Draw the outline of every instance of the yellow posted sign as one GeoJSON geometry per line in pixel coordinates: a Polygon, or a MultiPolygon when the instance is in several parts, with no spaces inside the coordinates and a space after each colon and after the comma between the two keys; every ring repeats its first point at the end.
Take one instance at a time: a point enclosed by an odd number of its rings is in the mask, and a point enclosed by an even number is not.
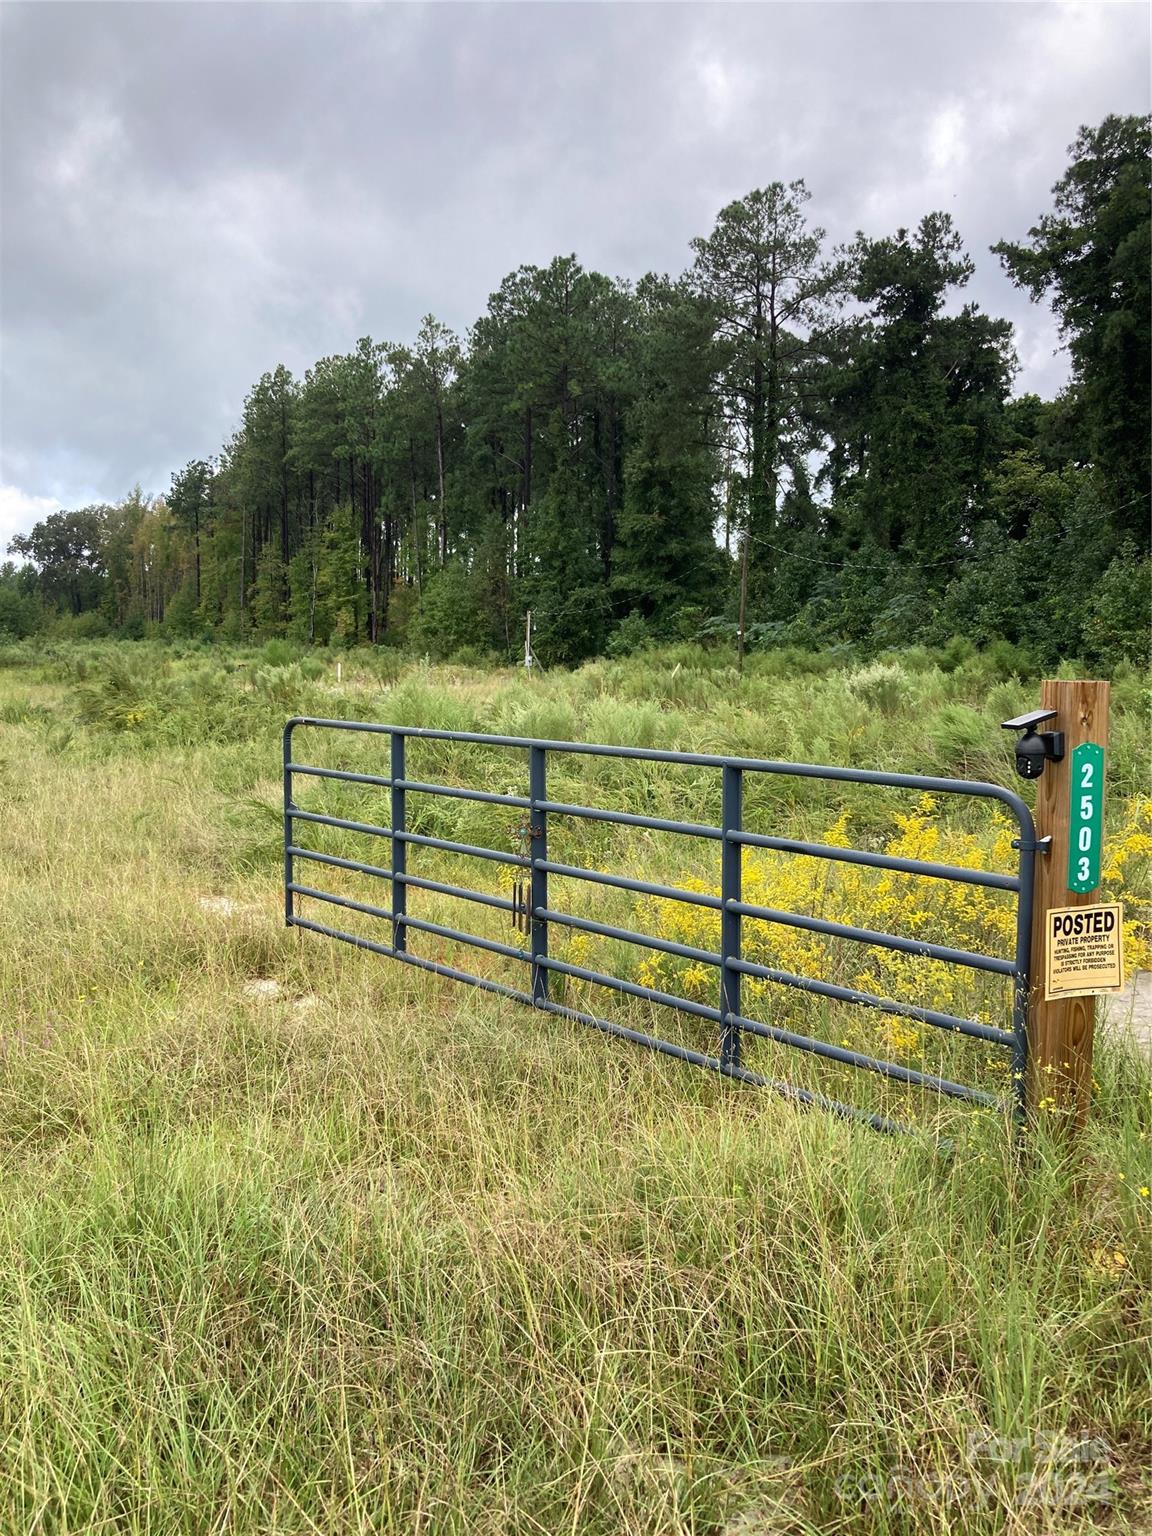
{"type": "Polygon", "coordinates": [[[1049,1000],[1119,991],[1123,984],[1123,961],[1122,950],[1123,906],[1118,903],[1082,907],[1049,909],[1045,914],[1046,954],[1045,996],[1049,1000]]]}

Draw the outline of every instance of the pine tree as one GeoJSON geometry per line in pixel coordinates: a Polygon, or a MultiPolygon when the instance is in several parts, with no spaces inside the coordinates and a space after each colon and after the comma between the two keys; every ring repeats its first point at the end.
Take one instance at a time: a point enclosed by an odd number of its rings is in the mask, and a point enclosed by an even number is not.
{"type": "Polygon", "coordinates": [[[1150,158],[1152,154],[1152,117],[1110,116],[1096,128],[1082,127],[1069,151],[1073,161],[1053,189],[1055,207],[1029,231],[1029,244],[1002,241],[993,247],[1012,279],[1036,299],[1049,298],[1059,316],[1073,366],[1072,400],[1082,455],[1100,468],[1114,509],[1115,528],[1147,547],[1149,523],[1149,445],[1152,434],[1148,363],[1152,350],[1152,214],[1150,210],[1150,158]]]}
{"type": "Polygon", "coordinates": [[[720,351],[719,387],[723,408],[736,430],[737,450],[743,461],[744,504],[740,514],[749,591],[755,603],[770,592],[777,507],[790,468],[815,447],[814,413],[822,366],[830,348],[846,279],[842,264],[823,258],[824,230],[807,226],[804,210],[810,196],[801,180],[785,185],[776,181],[723,208],[710,237],[693,240],[695,284],[715,310],[720,351]]]}

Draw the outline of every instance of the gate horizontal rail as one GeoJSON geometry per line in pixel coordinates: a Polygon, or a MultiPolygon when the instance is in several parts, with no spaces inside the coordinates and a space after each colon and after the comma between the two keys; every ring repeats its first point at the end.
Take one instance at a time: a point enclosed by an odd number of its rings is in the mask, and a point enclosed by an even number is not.
{"type": "Polygon", "coordinates": [[[740,1008],[743,975],[902,1018],[1011,1050],[1014,1114],[1023,1112],[1033,886],[1037,845],[1031,813],[1019,796],[999,785],[923,775],[297,716],[285,725],[283,740],[285,922],[530,1005],[741,1081],[770,1089],[795,1102],[826,1109],[889,1133],[910,1128],[892,1119],[748,1070],[742,1062],[742,1037],[747,1034],[953,1099],[992,1107],[1001,1101],[981,1089],[750,1018],[740,1008]],[[753,832],[743,827],[742,789],[748,773],[891,787],[996,801],[1008,808],[1019,827],[1017,872],[1000,873],[753,832]],[[1016,896],[1015,954],[1010,959],[758,905],[742,900],[742,860],[745,846],[1006,891],[1016,896]],[[742,955],[744,921],[771,923],[1013,979],[1011,1025],[1008,1029],[753,962],[742,955]],[[552,800],[546,794],[546,763],[551,753],[719,769],[723,780],[720,827],[552,800]],[[549,816],[631,826],[716,842],[721,846],[719,896],[555,861],[548,856],[547,829],[549,816]],[[720,948],[704,949],[564,912],[549,901],[549,877],[584,882],[696,906],[719,914],[720,948]],[[634,944],[717,968],[719,996],[715,1007],[550,956],[547,937],[554,926],[634,944]],[[529,793],[525,796],[407,778],[404,749],[409,739],[453,742],[528,752],[529,793]],[[698,1051],[561,1004],[549,996],[549,976],[555,974],[590,983],[703,1020],[719,1028],[718,1053],[698,1051]],[[519,854],[413,832],[405,824],[408,793],[505,806],[528,814],[524,837],[532,852],[519,854]],[[526,903],[408,872],[407,853],[413,846],[479,859],[527,872],[531,890],[526,903]],[[528,926],[529,948],[504,943],[408,913],[407,892],[411,887],[523,916],[528,926]],[[295,761],[294,733],[301,728],[387,736],[390,743],[389,773],[377,775],[295,761]],[[300,808],[293,796],[296,777],[332,780],[389,791],[391,824],[385,826],[300,808]],[[408,931],[428,934],[528,965],[532,987],[524,991],[409,952],[408,931]],[[296,824],[328,827],[390,841],[390,859],[386,867],[304,847],[297,841],[296,824]],[[295,879],[297,859],[387,881],[392,897],[387,907],[322,890],[295,879]],[[377,942],[305,917],[297,910],[297,898],[343,908],[391,925],[391,943],[377,942]]]}

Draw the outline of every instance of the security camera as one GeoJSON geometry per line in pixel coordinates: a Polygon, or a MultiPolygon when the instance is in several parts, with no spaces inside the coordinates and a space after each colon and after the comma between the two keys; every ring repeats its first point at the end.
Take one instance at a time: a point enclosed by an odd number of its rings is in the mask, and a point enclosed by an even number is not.
{"type": "Polygon", "coordinates": [[[1017,773],[1024,779],[1036,779],[1042,774],[1046,760],[1061,761],[1065,754],[1065,737],[1062,731],[1038,732],[1036,726],[1056,717],[1057,711],[1040,709],[1000,723],[1002,728],[1022,732],[1015,745],[1015,761],[1017,773]]]}

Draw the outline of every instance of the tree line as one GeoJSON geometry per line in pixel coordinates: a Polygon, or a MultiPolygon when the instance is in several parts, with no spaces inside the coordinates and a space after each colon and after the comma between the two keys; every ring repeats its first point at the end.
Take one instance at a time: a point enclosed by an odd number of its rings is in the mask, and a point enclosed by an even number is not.
{"type": "Polygon", "coordinates": [[[1071,361],[1071,381],[1056,400],[1011,395],[1017,366],[1010,323],[984,313],[964,295],[975,266],[947,212],[929,212],[916,227],[835,246],[809,221],[805,183],[772,183],[723,208],[680,276],[650,274],[634,284],[585,269],[572,254],[509,274],[463,340],[430,314],[408,346],[362,339],[351,353],[321,359],[299,379],[280,364],[251,388],[234,436],[214,454],[180,468],[164,496],[54,513],[9,546],[23,564],[0,567],[0,631],[289,637],[311,644],[397,644],[438,657],[517,654],[526,610],[533,611],[538,660],[565,664],[667,638],[727,638],[737,646],[850,643],[874,648],[964,634],[978,641],[1005,638],[1053,655],[1142,655],[1147,646],[1149,574],[1150,118],[1114,117],[1080,132],[1051,204],[1025,239],[992,248],[1015,284],[1054,305],[1071,361]]]}

